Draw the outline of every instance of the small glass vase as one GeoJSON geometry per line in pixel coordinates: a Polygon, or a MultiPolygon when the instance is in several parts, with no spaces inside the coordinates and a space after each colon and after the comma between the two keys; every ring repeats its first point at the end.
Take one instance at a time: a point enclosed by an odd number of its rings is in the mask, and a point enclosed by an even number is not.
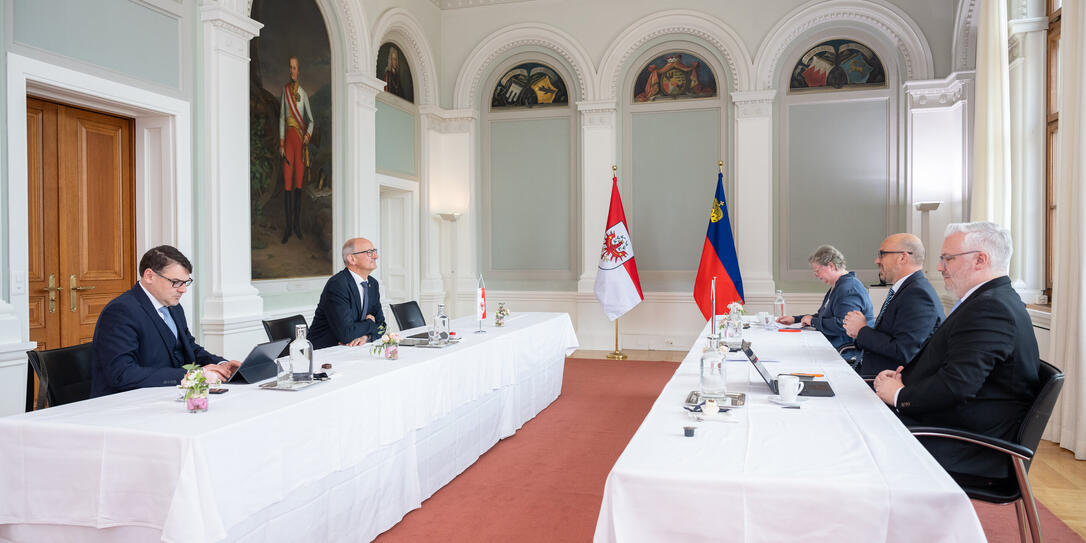
{"type": "Polygon", "coordinates": [[[495,319],[494,323],[495,327],[504,327],[504,321],[507,311],[505,308],[505,303],[501,302],[498,304],[498,308],[495,314],[495,319]]]}
{"type": "Polygon", "coordinates": [[[187,410],[191,413],[207,412],[209,401],[209,397],[208,390],[204,390],[190,393],[186,397],[186,404],[187,410]]]}
{"type": "Polygon", "coordinates": [[[384,352],[384,357],[389,360],[398,360],[398,345],[393,344],[385,347],[384,352]]]}

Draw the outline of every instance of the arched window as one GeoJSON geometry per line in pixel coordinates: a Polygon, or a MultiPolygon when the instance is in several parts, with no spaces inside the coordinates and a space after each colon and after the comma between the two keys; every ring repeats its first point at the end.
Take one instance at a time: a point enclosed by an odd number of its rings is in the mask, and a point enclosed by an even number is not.
{"type": "Polygon", "coordinates": [[[576,162],[577,125],[570,99],[573,90],[567,87],[570,69],[556,59],[536,53],[519,53],[496,65],[487,82],[482,98],[483,158],[481,200],[484,224],[480,231],[481,268],[490,286],[497,289],[575,290],[578,265],[577,187],[576,162]]]}
{"type": "MultiPolygon", "coordinates": [[[[632,61],[624,79],[621,123],[623,137],[622,162],[619,177],[643,288],[652,291],[689,292],[694,280],[703,244],[716,182],[719,160],[730,161],[727,151],[731,124],[720,87],[727,87],[721,76],[724,64],[709,48],[692,41],[673,41],[644,49],[632,61]]],[[[729,183],[729,199],[736,193],[729,183]]]]}
{"type": "Polygon", "coordinates": [[[849,271],[856,271],[865,282],[879,281],[871,255],[887,234],[904,229],[903,215],[898,208],[904,192],[899,182],[898,132],[899,102],[891,89],[900,84],[894,69],[884,69],[883,58],[897,58],[892,49],[874,35],[855,36],[808,35],[782,58],[796,60],[782,64],[778,82],[789,91],[781,99],[778,209],[779,225],[778,281],[786,288],[801,289],[807,287],[825,289],[814,285],[807,259],[812,250],[822,244],[832,244],[846,255],[849,271]],[[822,225],[813,230],[811,224],[822,225]]]}

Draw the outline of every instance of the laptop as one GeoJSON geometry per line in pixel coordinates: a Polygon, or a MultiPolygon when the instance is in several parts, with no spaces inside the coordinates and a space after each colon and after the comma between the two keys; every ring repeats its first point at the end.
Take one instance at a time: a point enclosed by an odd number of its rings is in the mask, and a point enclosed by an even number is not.
{"type": "MultiPolygon", "coordinates": [[[[743,352],[756,369],[773,393],[779,394],[777,379],[773,378],[769,372],[753,352],[749,345],[744,345],[743,352]]],[[[831,397],[836,395],[827,381],[804,380],[804,386],[799,395],[802,396],[825,397],[831,397]]]]}
{"type": "Polygon", "coordinates": [[[277,367],[275,359],[292,340],[288,338],[260,344],[254,347],[236,370],[224,383],[241,384],[250,384],[277,376],[277,367]]]}

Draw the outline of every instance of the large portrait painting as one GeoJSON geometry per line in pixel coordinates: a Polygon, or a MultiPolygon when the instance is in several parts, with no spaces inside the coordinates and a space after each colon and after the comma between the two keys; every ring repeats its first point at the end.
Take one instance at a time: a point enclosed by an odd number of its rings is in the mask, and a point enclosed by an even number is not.
{"type": "Polygon", "coordinates": [[[848,40],[836,39],[823,42],[806,51],[793,68],[789,92],[816,90],[832,90],[886,87],[886,81],[883,66],[877,55],[867,46],[848,40]]]}
{"type": "Polygon", "coordinates": [[[258,37],[251,41],[250,52],[250,155],[252,275],[255,280],[329,275],[332,271],[332,198],[333,130],[330,45],[323,17],[314,0],[253,0],[251,17],[264,25],[258,37]]]}
{"type": "Polygon", "coordinates": [[[406,57],[403,52],[396,44],[390,42],[382,45],[378,52],[376,77],[386,83],[384,90],[414,104],[412,72],[406,57]]]}
{"type": "Polygon", "coordinates": [[[649,102],[664,99],[695,99],[715,97],[717,93],[717,84],[713,72],[700,58],[687,53],[676,52],[659,56],[643,67],[635,81],[633,92],[635,102],[649,102]]]}
{"type": "Polygon", "coordinates": [[[561,77],[554,69],[541,63],[527,62],[513,67],[500,77],[495,87],[491,105],[492,109],[515,107],[531,107],[541,105],[568,105],[568,97],[566,85],[561,77]]]}

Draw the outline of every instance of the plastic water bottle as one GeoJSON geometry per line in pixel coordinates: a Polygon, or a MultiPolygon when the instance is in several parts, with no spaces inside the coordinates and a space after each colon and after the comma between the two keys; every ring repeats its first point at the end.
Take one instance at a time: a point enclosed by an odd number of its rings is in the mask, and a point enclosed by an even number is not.
{"type": "Polygon", "coordinates": [[[306,325],[296,325],[296,339],[291,342],[289,348],[291,367],[292,365],[292,377],[294,382],[305,382],[312,381],[313,371],[313,346],[306,338],[306,333],[307,329],[306,325]]]}
{"type": "Polygon", "coordinates": [[[785,301],[782,290],[776,290],[776,296],[774,302],[774,313],[775,317],[779,318],[786,315],[786,310],[785,301]]]}

